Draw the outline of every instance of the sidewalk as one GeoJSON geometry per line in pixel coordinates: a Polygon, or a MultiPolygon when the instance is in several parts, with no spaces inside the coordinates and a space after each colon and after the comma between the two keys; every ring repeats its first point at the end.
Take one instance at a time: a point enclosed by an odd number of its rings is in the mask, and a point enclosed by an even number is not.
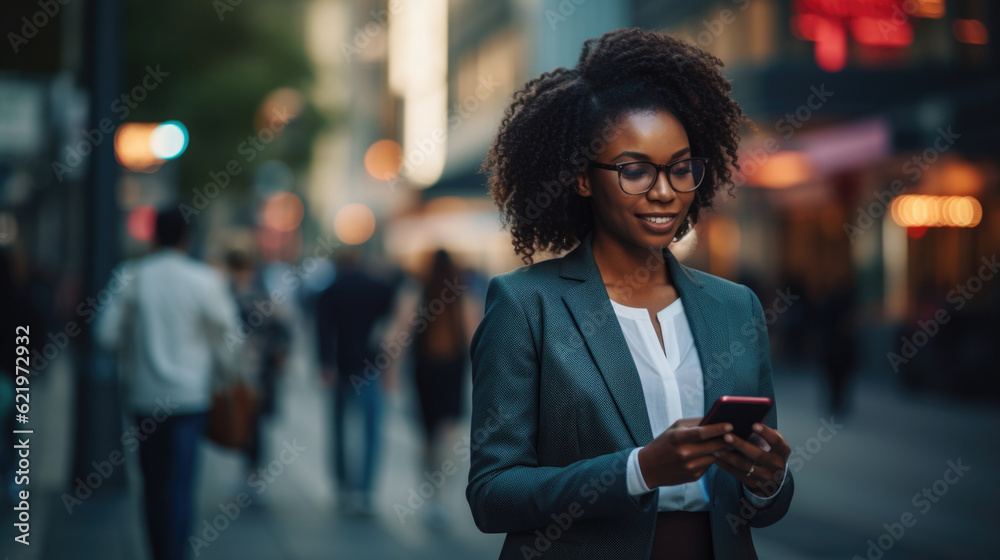
{"type": "MultiPolygon", "coordinates": [[[[820,412],[820,387],[813,372],[781,372],[775,375],[780,428],[794,450],[791,463],[797,491],[790,512],[778,525],[753,531],[760,557],[779,560],[865,557],[870,541],[891,545],[884,559],[994,558],[991,536],[1000,489],[994,461],[1000,437],[989,428],[999,425],[1000,412],[985,404],[965,403],[928,395],[907,396],[880,379],[864,378],[855,389],[853,414],[842,419],[820,412]],[[952,460],[971,468],[953,484],[936,487],[952,460]],[[908,511],[917,521],[898,538],[882,535],[908,511]],[[945,490],[925,511],[912,498],[926,488],[945,490]],[[831,426],[837,433],[819,432],[823,426],[831,426]]],[[[193,535],[203,541],[191,559],[258,558],[278,559],[355,558],[420,560],[426,558],[495,559],[504,536],[482,534],[474,527],[464,496],[468,467],[456,456],[459,471],[448,478],[440,494],[452,519],[447,531],[439,534],[425,527],[426,507],[400,521],[393,511],[420,482],[418,427],[407,410],[413,404],[396,397],[387,403],[376,518],[371,519],[343,518],[334,513],[332,490],[327,473],[328,428],[325,392],[318,389],[304,362],[294,365],[280,395],[283,415],[269,431],[270,454],[280,465],[260,493],[260,484],[247,489],[240,458],[205,445],[200,468],[200,500],[193,535]],[[217,519],[228,511],[239,515],[225,524],[217,519]],[[254,503],[244,508],[240,503],[240,491],[254,503]],[[226,527],[214,532],[205,526],[214,522],[226,527]],[[286,444],[300,451],[283,455],[286,444]]],[[[91,498],[82,509],[70,517],[62,506],[59,469],[65,472],[69,418],[48,421],[45,456],[49,471],[41,477],[48,489],[44,499],[35,499],[31,550],[7,550],[11,558],[144,560],[141,521],[135,491],[91,498]]],[[[46,410],[72,410],[58,403],[69,398],[68,381],[55,377],[46,389],[46,410]]]]}
{"type": "MultiPolygon", "coordinates": [[[[424,523],[427,512],[420,507],[400,521],[393,506],[406,503],[410,490],[422,482],[417,460],[420,455],[419,425],[407,411],[414,405],[396,395],[386,401],[376,516],[368,519],[343,517],[334,512],[333,493],[327,469],[329,427],[328,396],[311,373],[307,349],[296,349],[280,393],[280,415],[267,434],[270,475],[248,486],[242,457],[203,442],[198,471],[198,506],[194,517],[190,559],[256,558],[281,559],[327,558],[420,559],[427,558],[492,558],[499,551],[503,535],[483,535],[475,527],[463,495],[469,466],[457,460],[459,468],[438,491],[451,520],[446,531],[430,531],[424,523]]],[[[33,484],[32,546],[22,550],[6,546],[1,552],[13,559],[75,559],[144,560],[148,557],[144,542],[135,454],[126,453],[129,488],[95,495],[68,515],[61,499],[69,467],[71,392],[70,372],[65,368],[36,397],[47,413],[45,425],[37,430],[47,435],[42,441],[49,471],[42,484],[33,484]]]]}

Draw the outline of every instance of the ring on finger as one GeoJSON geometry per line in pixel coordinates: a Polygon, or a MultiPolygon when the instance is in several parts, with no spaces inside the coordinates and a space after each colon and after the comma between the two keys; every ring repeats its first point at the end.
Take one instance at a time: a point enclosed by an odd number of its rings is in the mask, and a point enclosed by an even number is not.
{"type": "Polygon", "coordinates": [[[755,470],[756,462],[754,461],[752,465],[748,471],[745,476],[748,477],[749,477],[753,474],[754,470],[755,470]]]}

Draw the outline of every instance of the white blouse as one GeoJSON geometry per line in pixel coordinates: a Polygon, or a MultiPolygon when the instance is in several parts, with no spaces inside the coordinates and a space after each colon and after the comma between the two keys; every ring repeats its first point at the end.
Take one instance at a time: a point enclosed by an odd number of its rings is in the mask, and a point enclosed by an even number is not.
{"type": "MultiPolygon", "coordinates": [[[[633,308],[611,301],[639,375],[651,429],[654,439],[681,418],[704,417],[704,396],[703,375],[699,357],[681,299],[679,298],[656,314],[661,330],[663,346],[659,342],[648,312],[645,308],[633,308]]],[[[707,480],[704,475],[699,481],[655,488],[659,493],[658,510],[707,511],[710,498],[706,484],[707,480]]],[[[627,471],[627,486],[630,494],[636,496],[652,491],[646,484],[639,469],[638,452],[640,448],[635,448],[629,456],[627,471]]],[[[744,488],[744,495],[754,504],[761,506],[774,498],[760,498],[744,488]]]]}
{"type": "MultiPolygon", "coordinates": [[[[651,428],[654,439],[681,418],[704,416],[702,368],[680,297],[679,298],[656,314],[661,327],[663,349],[660,344],[648,312],[645,308],[630,307],[611,301],[639,374],[651,428]]],[[[703,478],[698,481],[678,485],[659,487],[659,510],[707,511],[708,497],[703,478]]],[[[628,481],[629,493],[635,495],[650,491],[638,471],[638,448],[630,454],[629,463],[628,481]]]]}

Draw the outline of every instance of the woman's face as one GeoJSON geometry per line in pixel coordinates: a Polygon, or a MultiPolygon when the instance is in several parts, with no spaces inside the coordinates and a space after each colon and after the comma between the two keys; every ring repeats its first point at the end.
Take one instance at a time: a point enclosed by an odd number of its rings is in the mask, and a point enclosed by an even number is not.
{"type": "MultiPolygon", "coordinates": [[[[595,220],[595,240],[610,241],[630,252],[638,248],[645,252],[652,247],[665,247],[672,241],[695,198],[695,192],[679,193],[670,188],[666,172],[660,171],[652,188],[644,194],[638,195],[627,194],[619,187],[618,171],[598,168],[591,168],[580,175],[579,192],[581,196],[590,197],[595,220]]],[[[663,164],[698,155],[691,153],[687,133],[674,114],[661,110],[629,112],[618,120],[615,129],[604,137],[610,138],[605,149],[594,156],[597,162],[609,164],[632,161],[647,161],[663,164]]]]}

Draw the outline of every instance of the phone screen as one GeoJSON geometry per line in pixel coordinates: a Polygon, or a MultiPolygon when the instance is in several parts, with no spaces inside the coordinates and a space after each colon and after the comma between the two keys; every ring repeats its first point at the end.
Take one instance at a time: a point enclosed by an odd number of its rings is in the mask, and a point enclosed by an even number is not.
{"type": "Polygon", "coordinates": [[[701,425],[730,422],[733,426],[733,433],[743,439],[747,439],[752,432],[752,425],[757,422],[762,422],[773,405],[773,401],[769,398],[763,397],[749,397],[723,396],[718,399],[702,420],[701,425]]]}

